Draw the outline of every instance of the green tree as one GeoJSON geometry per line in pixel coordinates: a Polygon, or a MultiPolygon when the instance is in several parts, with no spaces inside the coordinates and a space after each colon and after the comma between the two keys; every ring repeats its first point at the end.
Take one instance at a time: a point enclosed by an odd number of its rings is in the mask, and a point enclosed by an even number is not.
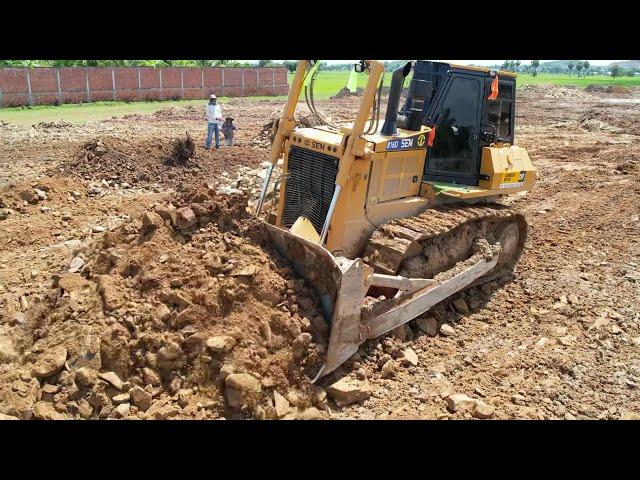
{"type": "Polygon", "coordinates": [[[573,61],[569,61],[571,62],[568,62],[567,67],[569,71],[569,75],[571,75],[572,72],[575,67],[575,63],[573,61]]]}
{"type": "Polygon", "coordinates": [[[259,60],[258,65],[260,67],[265,67],[269,66],[272,62],[271,60],[259,60]]]}
{"type": "Polygon", "coordinates": [[[538,60],[532,60],[531,62],[531,66],[533,71],[533,75],[534,77],[537,76],[537,72],[540,65],[540,61],[538,60]]]}
{"type": "Polygon", "coordinates": [[[583,68],[583,64],[582,61],[577,61],[575,65],[576,73],[577,71],[577,76],[579,77],[581,72],[583,68]]]}
{"type": "Polygon", "coordinates": [[[296,70],[297,66],[297,62],[295,61],[285,61],[284,64],[287,68],[289,72],[294,73],[296,70]]]}
{"type": "Polygon", "coordinates": [[[584,76],[588,75],[590,67],[590,64],[588,60],[585,60],[583,63],[584,76]]]}
{"type": "Polygon", "coordinates": [[[616,64],[614,64],[611,68],[610,73],[611,71],[611,76],[615,78],[616,76],[617,78],[620,74],[620,66],[616,64]]]}

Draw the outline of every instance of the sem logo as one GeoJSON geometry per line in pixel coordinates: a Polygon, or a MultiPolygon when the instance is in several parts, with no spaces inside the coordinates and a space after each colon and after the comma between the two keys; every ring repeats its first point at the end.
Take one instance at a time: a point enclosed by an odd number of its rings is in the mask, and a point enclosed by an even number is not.
{"type": "Polygon", "coordinates": [[[417,143],[418,146],[421,147],[425,144],[425,138],[426,138],[424,134],[422,134],[418,136],[417,143]]]}

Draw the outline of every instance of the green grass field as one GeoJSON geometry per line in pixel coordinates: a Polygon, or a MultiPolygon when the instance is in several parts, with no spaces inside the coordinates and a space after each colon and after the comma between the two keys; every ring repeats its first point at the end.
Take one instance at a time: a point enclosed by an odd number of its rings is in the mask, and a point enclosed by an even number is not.
{"type": "MultiPolygon", "coordinates": [[[[29,108],[24,107],[0,109],[0,119],[18,124],[33,124],[44,122],[63,120],[74,123],[103,120],[114,116],[118,117],[130,113],[150,113],[169,106],[204,105],[204,100],[180,100],[182,101],[148,102],[99,102],[87,104],[70,104],[59,106],[36,106],[29,108]]],[[[530,84],[547,84],[572,85],[585,88],[589,85],[600,85],[604,86],[617,85],[629,87],[634,86],[640,86],[640,77],[618,77],[598,76],[580,77],[563,74],[541,74],[535,77],[525,74],[520,74],[517,79],[518,86],[530,84]]],[[[314,96],[318,99],[327,99],[346,86],[349,74],[347,71],[324,71],[319,73],[314,88],[314,96]]],[[[358,87],[365,87],[367,77],[363,74],[358,74],[358,87]]],[[[386,73],[384,85],[389,86],[391,79],[391,75],[386,73]]],[[[257,100],[264,99],[282,99],[286,97],[253,97],[257,100]]],[[[221,97],[222,105],[228,99],[221,97]]],[[[289,84],[293,76],[289,76],[289,84]]]]}
{"type": "Polygon", "coordinates": [[[601,75],[584,77],[571,76],[564,74],[540,74],[535,77],[527,74],[521,74],[516,78],[517,85],[538,84],[546,84],[567,85],[576,86],[581,88],[585,88],[590,85],[615,86],[623,86],[627,87],[640,86],[640,76],[634,77],[613,77],[601,75]]]}
{"type": "MultiPolygon", "coordinates": [[[[560,74],[541,74],[534,76],[527,74],[518,74],[516,83],[520,86],[530,84],[546,84],[569,85],[585,88],[589,85],[601,85],[605,86],[616,85],[629,87],[634,86],[640,86],[640,76],[636,77],[622,77],[598,76],[578,77],[574,75],[560,74]]],[[[349,74],[347,71],[324,71],[319,73],[314,88],[314,95],[318,98],[327,98],[346,86],[349,74]]],[[[358,76],[358,87],[364,87],[366,83],[366,77],[363,73],[358,76]]],[[[391,76],[388,72],[385,76],[384,85],[390,86],[391,76]]],[[[291,84],[292,75],[288,78],[291,84]]],[[[409,84],[406,80],[405,86],[409,84]]]]}
{"type": "MultiPolygon", "coordinates": [[[[21,107],[0,109],[0,119],[17,124],[32,124],[62,120],[73,123],[104,120],[115,116],[117,117],[132,113],[145,114],[152,113],[160,109],[172,106],[204,105],[206,100],[180,100],[176,101],[124,102],[100,102],[80,104],[66,104],[59,106],[51,106],[47,105],[28,107],[21,107]]],[[[252,97],[258,100],[278,98],[287,98],[283,97],[252,97]]],[[[229,97],[219,97],[222,105],[229,97]]]]}

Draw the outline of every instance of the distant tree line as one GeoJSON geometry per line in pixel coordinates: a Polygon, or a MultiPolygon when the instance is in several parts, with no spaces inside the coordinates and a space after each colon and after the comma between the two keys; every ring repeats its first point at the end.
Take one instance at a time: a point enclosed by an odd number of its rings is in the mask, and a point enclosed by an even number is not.
{"type": "MultiPolygon", "coordinates": [[[[236,60],[0,60],[0,67],[194,67],[198,68],[207,67],[253,67],[257,65],[246,61],[236,60]]],[[[519,60],[506,60],[500,65],[493,65],[491,68],[514,72],[531,74],[535,76],[541,73],[550,73],[554,74],[567,73],[578,76],[597,75],[611,75],[612,77],[629,76],[634,77],[640,69],[636,68],[623,68],[618,65],[606,66],[591,66],[588,60],[554,61],[542,63],[538,60],[532,60],[530,64],[524,64],[519,60]]],[[[279,62],[272,60],[259,60],[257,66],[262,67],[285,67],[291,72],[295,72],[297,65],[297,61],[290,60],[279,62]]],[[[319,70],[330,71],[347,71],[354,67],[352,63],[330,64],[323,62],[319,70]]],[[[384,61],[386,71],[389,72],[404,65],[408,60],[384,61]]]]}
{"type": "Polygon", "coordinates": [[[509,71],[526,73],[535,76],[539,73],[561,74],[563,73],[571,75],[576,74],[577,76],[602,75],[611,75],[612,77],[627,76],[635,76],[640,69],[634,68],[622,68],[618,65],[606,66],[592,66],[589,61],[575,60],[563,62],[555,61],[542,63],[538,60],[532,60],[530,64],[523,65],[520,60],[506,60],[500,65],[494,65],[493,68],[509,71]]]}
{"type": "MultiPolygon", "coordinates": [[[[125,67],[242,67],[252,67],[257,65],[245,61],[231,60],[0,60],[0,67],[125,67]]],[[[295,72],[298,61],[290,60],[279,62],[272,60],[258,60],[257,67],[286,67],[291,73],[295,72]]],[[[320,65],[320,70],[333,71],[345,71],[353,68],[353,63],[341,64],[328,64],[324,62],[320,65]]],[[[405,64],[407,60],[384,61],[386,70],[389,71],[405,64]]]]}

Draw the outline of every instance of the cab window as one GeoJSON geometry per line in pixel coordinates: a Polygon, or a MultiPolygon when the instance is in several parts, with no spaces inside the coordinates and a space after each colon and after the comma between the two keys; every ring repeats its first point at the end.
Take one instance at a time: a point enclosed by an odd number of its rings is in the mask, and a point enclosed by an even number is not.
{"type": "MultiPolygon", "coordinates": [[[[513,135],[512,128],[512,117],[514,110],[513,93],[514,84],[511,82],[506,82],[500,81],[498,89],[499,91],[497,100],[487,100],[486,115],[486,123],[493,125],[496,129],[497,140],[510,141],[513,135]]],[[[490,93],[490,80],[487,84],[489,88],[487,94],[490,93]]]]}

